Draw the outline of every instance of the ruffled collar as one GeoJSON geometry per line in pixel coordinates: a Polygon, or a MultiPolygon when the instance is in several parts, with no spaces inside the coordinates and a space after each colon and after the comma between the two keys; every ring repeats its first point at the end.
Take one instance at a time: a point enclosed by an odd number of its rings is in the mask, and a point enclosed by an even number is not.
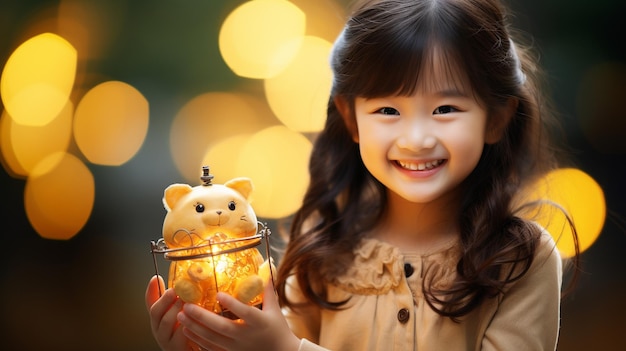
{"type": "Polygon", "coordinates": [[[333,282],[338,287],[351,293],[368,295],[372,294],[381,295],[399,286],[404,278],[404,265],[408,260],[418,272],[426,271],[440,277],[452,274],[460,253],[459,241],[452,241],[437,251],[426,254],[402,253],[399,248],[377,239],[369,238],[364,238],[353,252],[354,259],[352,264],[345,273],[337,277],[333,282]]]}

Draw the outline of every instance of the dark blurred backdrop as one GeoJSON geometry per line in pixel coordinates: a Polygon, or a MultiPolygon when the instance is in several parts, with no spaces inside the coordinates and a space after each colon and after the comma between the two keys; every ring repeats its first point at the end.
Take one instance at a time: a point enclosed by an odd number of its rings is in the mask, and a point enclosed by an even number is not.
{"type": "MultiPolygon", "coordinates": [[[[217,40],[220,22],[243,0],[119,1],[106,2],[119,16],[109,16],[111,34],[100,55],[86,63],[93,75],[84,79],[84,85],[108,79],[126,81],[142,92],[150,104],[150,128],[142,148],[132,160],[119,167],[88,165],[95,178],[96,197],[92,215],[83,230],[68,242],[42,239],[30,225],[24,211],[24,179],[12,178],[5,170],[0,170],[1,217],[0,280],[0,344],[4,350],[155,350],[143,297],[147,281],[154,273],[148,242],[159,237],[164,213],[161,201],[163,188],[182,179],[171,159],[168,139],[171,120],[184,103],[197,94],[213,90],[229,90],[243,81],[230,71],[219,55],[217,40]]],[[[515,24],[531,34],[541,55],[541,62],[548,73],[555,103],[563,117],[567,136],[577,166],[595,179],[604,190],[609,213],[602,233],[596,243],[582,255],[582,273],[576,288],[563,302],[562,329],[559,350],[626,350],[626,236],[625,232],[626,130],[626,2],[619,0],[511,0],[515,24]]],[[[54,9],[61,1],[1,0],[0,5],[0,62],[3,66],[12,51],[33,33],[24,33],[25,28],[54,9]]],[[[348,1],[338,1],[343,7],[348,1]]]]}

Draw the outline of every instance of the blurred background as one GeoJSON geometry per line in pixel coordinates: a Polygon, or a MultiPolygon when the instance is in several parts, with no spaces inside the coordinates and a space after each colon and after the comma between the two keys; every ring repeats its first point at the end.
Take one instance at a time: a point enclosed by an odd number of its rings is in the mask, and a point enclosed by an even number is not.
{"type": "MultiPolygon", "coordinates": [[[[113,0],[1,0],[0,5],[0,50],[1,78],[0,156],[1,236],[4,248],[0,255],[0,338],[4,350],[155,350],[143,297],[146,285],[154,271],[149,241],[159,239],[165,211],[162,204],[163,190],[172,183],[200,184],[200,166],[209,164],[218,184],[236,176],[251,176],[257,188],[253,202],[258,216],[276,231],[295,209],[308,181],[306,172],[307,158],[315,132],[321,128],[330,84],[327,56],[345,18],[348,0],[183,0],[179,1],[113,0]]],[[[561,190],[569,196],[580,221],[591,226],[583,234],[582,274],[572,293],[563,302],[560,350],[625,350],[626,242],[626,107],[626,32],[623,27],[626,3],[620,0],[572,1],[510,0],[513,23],[527,33],[540,53],[557,110],[561,114],[577,171],[558,175],[571,182],[561,190]]]]}

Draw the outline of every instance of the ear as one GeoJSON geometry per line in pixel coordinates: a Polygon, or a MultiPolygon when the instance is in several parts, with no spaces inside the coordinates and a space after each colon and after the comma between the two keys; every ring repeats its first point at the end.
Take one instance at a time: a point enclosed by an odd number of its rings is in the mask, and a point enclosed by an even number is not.
{"type": "Polygon", "coordinates": [[[167,211],[171,211],[182,197],[192,191],[192,186],[185,184],[172,184],[165,189],[164,193],[163,204],[167,211]]]}
{"type": "Polygon", "coordinates": [[[247,201],[253,189],[252,181],[248,178],[242,177],[238,177],[240,178],[235,178],[228,181],[223,185],[230,188],[231,188],[240,193],[247,201]]]}
{"type": "Polygon", "coordinates": [[[518,98],[510,97],[504,106],[497,109],[489,119],[486,125],[485,140],[485,144],[494,144],[499,142],[511,120],[517,111],[519,102],[518,98]]]}
{"type": "Polygon", "coordinates": [[[355,119],[352,112],[348,101],[342,96],[336,95],[333,99],[336,107],[342,118],[348,130],[351,135],[354,142],[359,143],[358,130],[355,119]]]}

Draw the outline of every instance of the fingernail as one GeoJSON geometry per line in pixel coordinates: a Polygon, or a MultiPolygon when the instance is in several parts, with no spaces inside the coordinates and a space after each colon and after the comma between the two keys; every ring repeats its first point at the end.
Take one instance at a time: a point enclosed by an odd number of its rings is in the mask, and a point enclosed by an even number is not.
{"type": "Polygon", "coordinates": [[[186,317],[184,313],[183,312],[179,312],[177,315],[177,318],[179,322],[183,323],[186,319],[186,317]]]}
{"type": "Polygon", "coordinates": [[[221,302],[227,299],[228,299],[228,294],[227,294],[223,292],[218,292],[216,295],[216,299],[221,302]]]}
{"type": "Polygon", "coordinates": [[[197,307],[198,308],[200,307],[194,304],[188,303],[190,304],[184,304],[183,308],[186,312],[191,314],[194,313],[195,313],[197,307]]]}

